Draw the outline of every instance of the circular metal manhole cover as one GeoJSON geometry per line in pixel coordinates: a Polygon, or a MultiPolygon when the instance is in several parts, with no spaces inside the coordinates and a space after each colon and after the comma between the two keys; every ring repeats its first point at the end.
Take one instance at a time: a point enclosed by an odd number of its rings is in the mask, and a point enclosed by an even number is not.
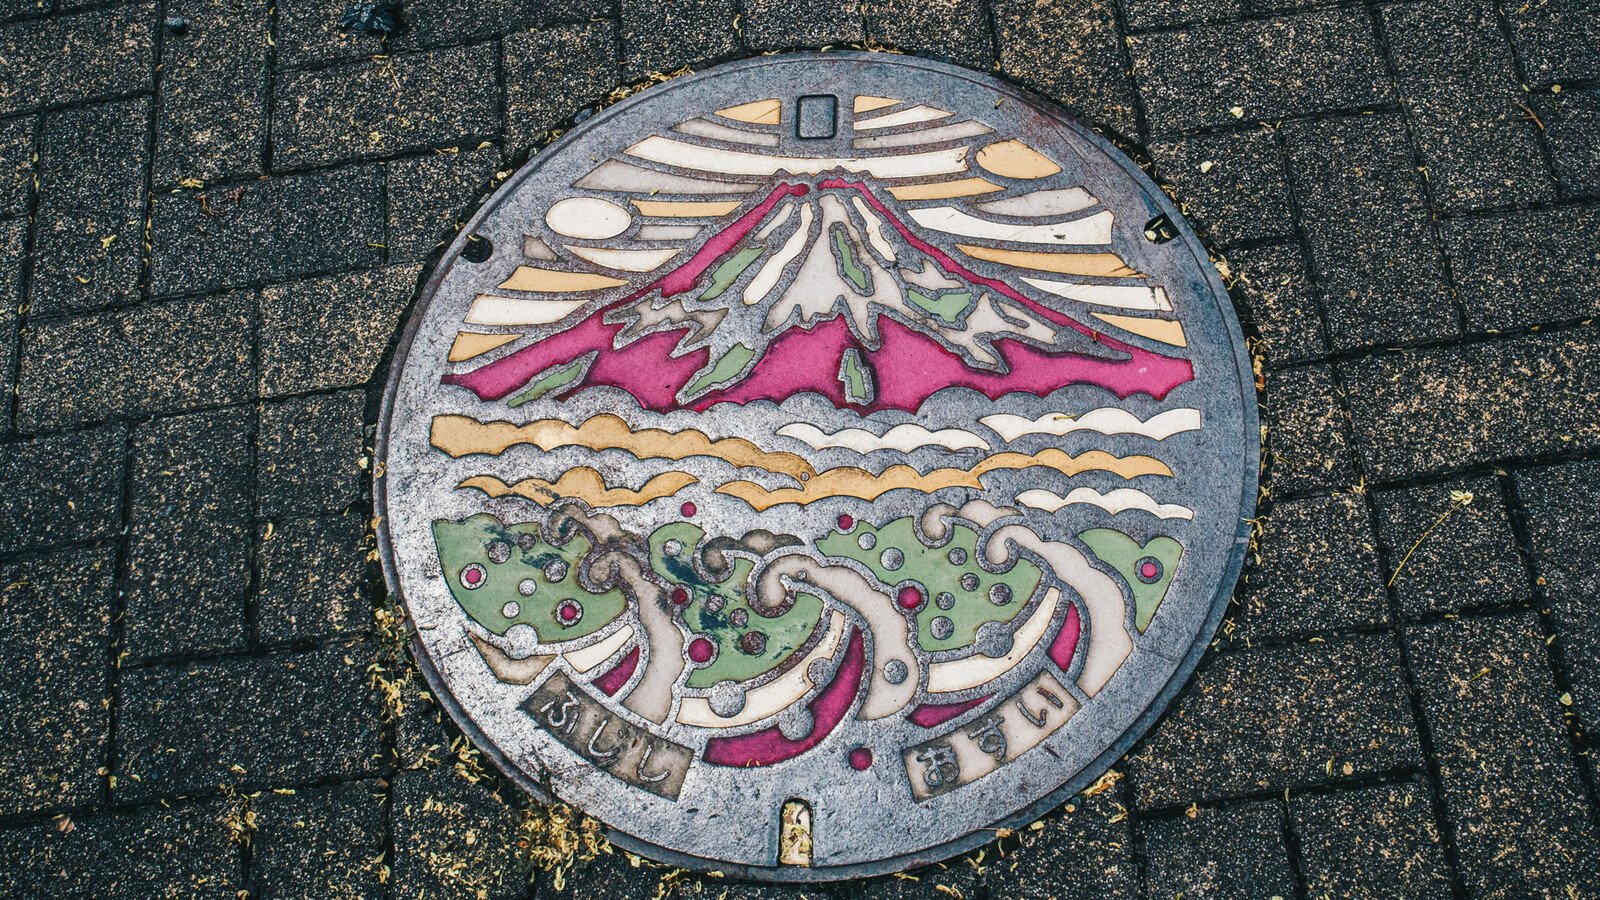
{"type": "Polygon", "coordinates": [[[680,865],[783,881],[882,873],[971,848],[1082,788],[1122,754],[1186,678],[1214,630],[1237,575],[1254,500],[1258,452],[1253,385],[1240,331],[1207,256],[1164,195],[1108,143],[1010,86],[958,68],[895,55],[766,56],[671,81],[594,116],[527,164],[480,210],[438,267],[410,323],[391,378],[381,432],[379,502],[387,574],[416,626],[415,650],[440,699],[508,774],[596,815],[626,847],[680,865]]]}

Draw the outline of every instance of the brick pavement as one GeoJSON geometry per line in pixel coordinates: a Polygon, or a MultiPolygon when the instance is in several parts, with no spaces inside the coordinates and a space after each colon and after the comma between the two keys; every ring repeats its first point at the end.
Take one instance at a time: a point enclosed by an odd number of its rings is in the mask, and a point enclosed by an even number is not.
{"type": "Polygon", "coordinates": [[[617,86],[658,73],[774,49],[870,41],[1000,72],[1101,127],[1169,186],[1230,272],[1233,295],[1261,354],[1269,462],[1261,546],[1213,649],[1172,710],[1099,789],[980,854],[907,878],[799,891],[672,878],[671,891],[694,897],[1600,897],[1600,773],[1588,734],[1600,724],[1600,333],[1600,8],[1592,0],[1347,2],[1294,0],[408,0],[405,31],[386,44],[333,27],[344,0],[5,0],[0,5],[0,624],[0,892],[11,896],[654,897],[664,872],[615,856],[529,881],[525,801],[481,770],[392,650],[372,547],[367,453],[393,332],[440,244],[492,183],[617,86]],[[161,27],[174,14],[191,21],[183,35],[161,27]]]}

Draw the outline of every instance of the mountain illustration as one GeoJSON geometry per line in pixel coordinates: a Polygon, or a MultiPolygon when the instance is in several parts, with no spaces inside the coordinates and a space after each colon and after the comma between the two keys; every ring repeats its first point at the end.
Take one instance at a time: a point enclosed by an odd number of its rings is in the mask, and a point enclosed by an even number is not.
{"type": "Polygon", "coordinates": [[[563,396],[597,384],[619,387],[651,410],[704,409],[721,402],[778,401],[808,391],[862,412],[891,409],[915,412],[931,394],[950,386],[967,386],[993,399],[1016,390],[1042,395],[1073,383],[1092,383],[1123,397],[1140,392],[1159,398],[1194,375],[1189,361],[1118,342],[996,280],[974,273],[919,235],[864,183],[829,174],[812,183],[783,183],[707,240],[687,262],[567,328],[477,370],[444,377],[491,401],[547,390],[563,396]]]}

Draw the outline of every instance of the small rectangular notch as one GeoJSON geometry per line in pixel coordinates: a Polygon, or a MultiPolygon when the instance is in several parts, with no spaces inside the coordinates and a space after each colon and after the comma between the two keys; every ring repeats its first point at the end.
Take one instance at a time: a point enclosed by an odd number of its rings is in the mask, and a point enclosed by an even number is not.
{"type": "Polygon", "coordinates": [[[803,95],[796,100],[796,136],[800,139],[829,139],[835,136],[837,129],[837,121],[838,101],[835,95],[803,95]]]}

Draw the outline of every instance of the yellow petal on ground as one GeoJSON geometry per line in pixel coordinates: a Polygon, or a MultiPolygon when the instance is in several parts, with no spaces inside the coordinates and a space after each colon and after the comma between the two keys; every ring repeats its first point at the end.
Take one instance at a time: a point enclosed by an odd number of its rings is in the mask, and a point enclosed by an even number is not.
{"type": "Polygon", "coordinates": [[[1013,139],[992,144],[979,151],[976,158],[979,165],[986,170],[1004,177],[1023,179],[1035,179],[1060,173],[1061,168],[1028,145],[1013,139]]]}
{"type": "Polygon", "coordinates": [[[627,422],[614,415],[600,413],[576,427],[557,419],[542,419],[519,426],[506,421],[483,422],[461,415],[440,415],[432,420],[431,445],[456,458],[471,454],[498,455],[519,444],[529,444],[547,452],[564,446],[581,446],[592,450],[621,449],[641,459],[658,458],[677,460],[698,456],[717,458],[736,466],[758,468],[799,480],[814,474],[814,468],[803,457],[787,452],[769,452],[742,438],[711,439],[698,430],[671,432],[658,429],[631,430],[627,422]]]}
{"type": "Polygon", "coordinates": [[[738,121],[755,124],[777,124],[781,123],[782,102],[777,99],[767,99],[718,110],[717,115],[738,121]]]}
{"type": "Polygon", "coordinates": [[[681,251],[675,248],[657,249],[623,249],[566,245],[565,249],[581,259],[614,270],[633,272],[647,272],[658,268],[681,251]]]}
{"type": "Polygon", "coordinates": [[[900,102],[899,100],[888,98],[866,95],[859,95],[854,98],[853,107],[853,112],[858,114],[888,107],[900,102]]]}
{"type": "Polygon", "coordinates": [[[898,200],[907,201],[945,199],[980,195],[1002,190],[1002,187],[980,177],[932,183],[908,184],[889,188],[889,192],[898,200]]]}
{"type": "Polygon", "coordinates": [[[1119,329],[1160,342],[1179,347],[1187,347],[1186,337],[1181,323],[1175,320],[1144,318],[1092,312],[1094,317],[1119,329]]]}
{"type": "Polygon", "coordinates": [[[654,500],[672,496],[684,487],[699,482],[695,476],[675,471],[658,474],[650,479],[638,490],[626,488],[609,488],[598,471],[587,467],[577,467],[566,472],[554,482],[536,478],[525,479],[513,485],[507,485],[497,477],[486,475],[473,476],[461,482],[457,488],[474,488],[482,491],[491,498],[514,495],[545,506],[561,499],[578,499],[592,507],[639,506],[654,500]]]}
{"type": "Polygon", "coordinates": [[[634,205],[638,208],[641,215],[653,217],[686,218],[711,217],[719,217],[731,212],[739,207],[740,201],[671,201],[633,200],[634,205]]]}
{"type": "Polygon", "coordinates": [[[802,487],[771,490],[749,481],[728,482],[715,491],[742,499],[758,512],[783,504],[805,505],[826,498],[844,496],[871,501],[889,491],[902,488],[928,493],[951,487],[982,488],[980,476],[992,471],[1038,467],[1050,468],[1068,476],[1087,471],[1106,471],[1126,479],[1144,475],[1172,476],[1172,471],[1158,459],[1142,455],[1119,457],[1103,451],[1090,451],[1075,457],[1055,448],[1048,448],[1036,454],[1005,452],[985,458],[970,469],[942,468],[922,474],[908,464],[893,466],[876,475],[858,468],[842,467],[827,470],[809,479],[802,487]]]}
{"type": "Polygon", "coordinates": [[[1142,278],[1146,276],[1127,266],[1120,256],[1113,253],[1077,253],[1034,251],[1017,251],[973,245],[957,244],[958,249],[969,257],[1016,267],[1072,275],[1142,278]]]}
{"type": "Polygon", "coordinates": [[[521,334],[484,334],[463,331],[458,333],[448,355],[448,362],[460,362],[474,358],[518,339],[521,334]]]}
{"type": "Polygon", "coordinates": [[[625,285],[626,281],[597,274],[562,271],[529,266],[518,266],[511,276],[498,286],[503,289],[536,292],[559,293],[597,290],[625,285]]]}

